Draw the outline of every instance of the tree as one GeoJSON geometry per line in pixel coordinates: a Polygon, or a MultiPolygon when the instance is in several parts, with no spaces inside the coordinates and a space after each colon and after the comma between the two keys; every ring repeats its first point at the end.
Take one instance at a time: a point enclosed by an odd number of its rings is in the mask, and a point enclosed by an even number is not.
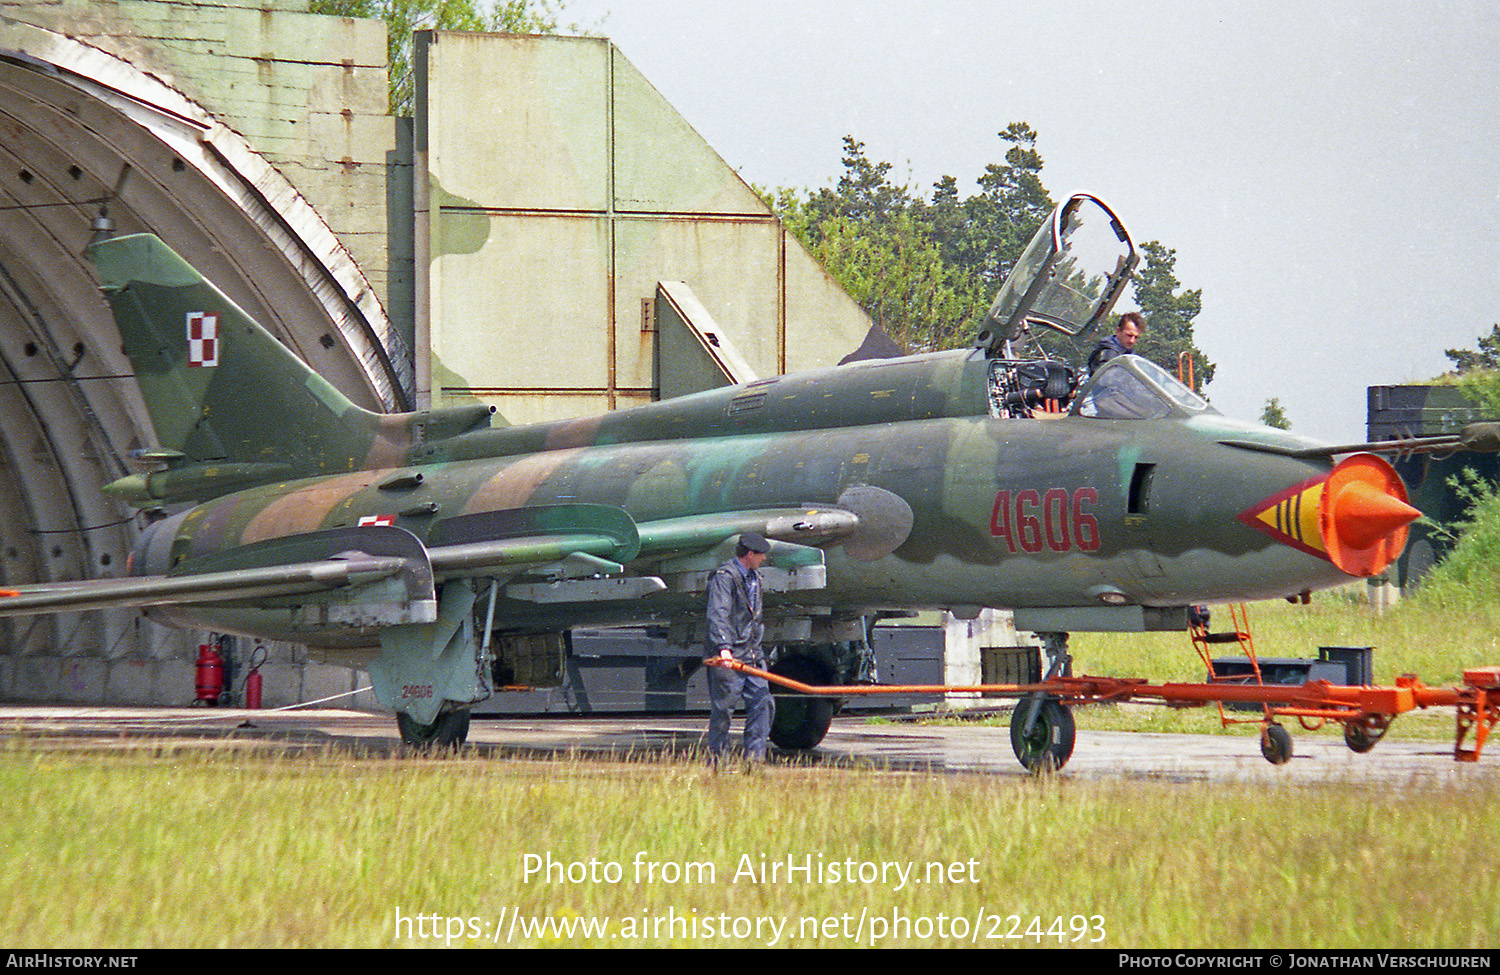
{"type": "Polygon", "coordinates": [[[967,220],[963,237],[965,245],[960,254],[961,263],[972,273],[978,274],[992,295],[998,289],[1036,231],[1050,215],[1056,205],[1039,177],[1044,162],[1036,148],[1037,134],[1027,123],[1017,122],[1009,125],[998,137],[1011,145],[1004,155],[1004,164],[989,163],[978,181],[981,192],[965,201],[963,208],[967,220]]]}
{"type": "Polygon", "coordinates": [[[977,293],[961,268],[946,260],[932,223],[917,197],[890,179],[891,163],[870,161],[863,143],[848,135],[844,139],[843,172],[836,184],[808,194],[786,189],[765,198],[785,224],[819,262],[889,335],[904,348],[923,351],[946,347],[964,338],[958,334],[974,316],[977,293]]]}
{"type": "Polygon", "coordinates": [[[990,164],[978,181],[979,193],[960,201],[956,178],[944,175],[934,186],[931,203],[891,179],[891,163],[870,161],[863,143],[851,136],[844,137],[843,173],[834,185],[808,194],[786,189],[766,198],[784,222],[833,276],[895,340],[909,348],[922,351],[965,345],[975,334],[999,285],[1054,205],[1040,179],[1042,159],[1035,147],[1037,133],[1024,123],[1013,123],[998,135],[1009,146],[1003,163],[990,164]]]}
{"type": "Polygon", "coordinates": [[[413,62],[413,33],[418,30],[491,31],[513,33],[552,33],[558,29],[557,16],[565,6],[565,0],[498,0],[487,14],[480,7],[480,0],[312,0],[309,9],[312,13],[386,20],[388,30],[389,105],[392,116],[409,116],[414,112],[415,84],[413,62]]]}
{"type": "Polygon", "coordinates": [[[1292,428],[1283,408],[1276,397],[1271,397],[1266,402],[1260,417],[1260,422],[1266,426],[1284,430],[1292,428]]]}
{"type": "Polygon", "coordinates": [[[846,218],[864,226],[878,226],[907,211],[913,202],[905,186],[895,186],[889,179],[891,164],[887,162],[873,163],[867,157],[864,144],[847,134],[844,138],[843,173],[834,188],[823,188],[809,197],[805,207],[811,226],[815,228],[825,221],[846,218]]]}
{"type": "Polygon", "coordinates": [[[1193,321],[1201,310],[1201,289],[1179,291],[1180,283],[1174,273],[1176,252],[1153,240],[1140,245],[1140,251],[1144,258],[1133,279],[1133,291],[1135,302],[1144,319],[1145,327],[1134,351],[1172,372],[1176,372],[1179,355],[1184,352],[1192,353],[1196,363],[1195,372],[1201,386],[1211,381],[1215,367],[1194,344],[1193,321]]]}
{"type": "MultiPolygon", "coordinates": [[[[767,202],[825,268],[897,342],[918,352],[967,345],[977,333],[995,295],[1040,226],[1056,207],[1042,180],[1043,159],[1037,148],[1038,135],[1026,122],[1014,122],[997,135],[1006,146],[1003,162],[987,164],[974,194],[962,199],[957,179],[947,174],[934,183],[930,200],[891,180],[891,163],[871,161],[862,142],[845,135],[842,174],[834,185],[812,192],[784,189],[766,196],[767,202]]],[[[1200,354],[1192,344],[1192,320],[1200,310],[1200,291],[1182,291],[1173,273],[1176,253],[1153,241],[1144,247],[1145,266],[1136,283],[1136,300],[1146,318],[1147,333],[1140,350],[1175,370],[1177,353],[1185,349],[1200,354]]],[[[1081,361],[1086,351],[1042,328],[1036,338],[1049,353],[1081,361]]],[[[1212,374],[1212,363],[1198,370],[1205,383],[1212,374]]]]}
{"type": "Polygon", "coordinates": [[[1447,349],[1444,354],[1453,362],[1457,388],[1488,415],[1500,418],[1500,324],[1495,324],[1488,335],[1481,335],[1476,342],[1477,350],[1463,349],[1447,349]]]}
{"type": "Polygon", "coordinates": [[[1448,349],[1444,353],[1454,365],[1456,372],[1460,375],[1477,370],[1491,370],[1500,368],[1500,324],[1496,324],[1489,335],[1481,335],[1477,342],[1477,351],[1462,349],[1448,349]]]}
{"type": "Polygon", "coordinates": [[[945,347],[954,341],[954,327],[970,318],[974,302],[964,275],[946,263],[922,216],[907,204],[895,204],[896,195],[882,181],[887,167],[866,167],[861,146],[854,142],[846,159],[846,178],[838,191],[826,189],[804,200],[795,191],[783,190],[767,200],[786,226],[856,302],[903,348],[923,351],[945,347]]]}

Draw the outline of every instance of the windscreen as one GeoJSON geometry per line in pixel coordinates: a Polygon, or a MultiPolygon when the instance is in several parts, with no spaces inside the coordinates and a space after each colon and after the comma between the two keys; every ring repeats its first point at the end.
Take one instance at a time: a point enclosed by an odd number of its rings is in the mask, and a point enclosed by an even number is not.
{"type": "Polygon", "coordinates": [[[1107,362],[1095,373],[1078,397],[1074,409],[1078,415],[1103,419],[1155,419],[1211,411],[1208,403],[1154,363],[1138,356],[1119,356],[1107,362]]]}

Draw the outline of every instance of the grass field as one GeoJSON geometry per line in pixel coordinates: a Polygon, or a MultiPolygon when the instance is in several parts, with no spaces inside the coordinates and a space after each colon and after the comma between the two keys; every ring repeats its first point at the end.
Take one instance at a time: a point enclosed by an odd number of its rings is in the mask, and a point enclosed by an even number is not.
{"type": "Polygon", "coordinates": [[[48,748],[15,739],[0,748],[0,783],[11,815],[0,843],[0,940],[17,947],[673,945],[1227,947],[1488,947],[1500,940],[1500,924],[1485,894],[1500,817],[1495,790],[1347,785],[1275,788],[898,774],[876,770],[777,767],[761,775],[712,775],[694,764],[389,759],[345,755],[253,756],[224,747],[106,753],[48,748]]]}

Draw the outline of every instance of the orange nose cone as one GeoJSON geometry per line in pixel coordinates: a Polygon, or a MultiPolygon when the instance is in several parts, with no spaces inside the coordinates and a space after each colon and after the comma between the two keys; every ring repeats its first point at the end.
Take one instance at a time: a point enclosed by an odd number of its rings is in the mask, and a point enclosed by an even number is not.
{"type": "Polygon", "coordinates": [[[1371,454],[1361,454],[1348,457],[1330,472],[1319,506],[1319,528],[1330,559],[1342,570],[1354,576],[1376,576],[1401,554],[1407,539],[1406,525],[1420,516],[1420,512],[1408,504],[1405,486],[1390,464],[1371,454]]]}
{"type": "Polygon", "coordinates": [[[1340,541],[1347,547],[1358,549],[1369,548],[1386,536],[1401,528],[1421,515],[1419,511],[1403,501],[1363,481],[1355,481],[1342,488],[1332,502],[1334,524],[1340,541]]]}

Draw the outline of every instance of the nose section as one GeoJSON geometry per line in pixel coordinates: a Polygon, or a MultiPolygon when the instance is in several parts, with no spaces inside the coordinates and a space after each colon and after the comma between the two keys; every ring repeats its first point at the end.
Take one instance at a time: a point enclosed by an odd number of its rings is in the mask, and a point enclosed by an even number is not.
{"type": "Polygon", "coordinates": [[[1421,514],[1409,504],[1405,485],[1390,464],[1372,454],[1356,454],[1339,463],[1329,474],[1298,484],[1266,499],[1240,514],[1239,520],[1289,546],[1327,560],[1347,574],[1364,578],[1379,574],[1402,553],[1407,539],[1406,526],[1421,514]]]}
{"type": "Polygon", "coordinates": [[[1420,516],[1420,512],[1408,504],[1405,486],[1390,464],[1372,454],[1358,454],[1350,457],[1336,466],[1327,479],[1319,508],[1319,528],[1330,560],[1344,571],[1357,576],[1377,575],[1401,554],[1407,539],[1406,525],[1420,516]]]}

